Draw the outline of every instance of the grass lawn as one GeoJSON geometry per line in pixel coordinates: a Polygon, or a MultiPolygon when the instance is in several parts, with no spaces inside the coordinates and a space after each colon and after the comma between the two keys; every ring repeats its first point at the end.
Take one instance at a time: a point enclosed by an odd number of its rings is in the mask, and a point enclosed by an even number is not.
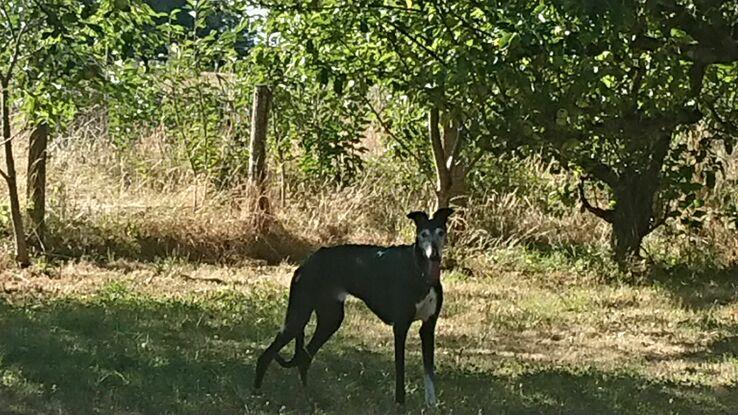
{"type": "MultiPolygon", "coordinates": [[[[172,261],[158,262],[111,261],[104,263],[59,263],[21,273],[9,270],[0,275],[0,414],[225,414],[248,413],[408,413],[697,414],[738,414],[738,293],[734,277],[719,275],[694,283],[687,272],[668,271],[645,284],[609,281],[577,271],[572,263],[518,250],[477,266],[471,276],[454,270],[444,273],[446,296],[437,334],[437,351],[439,407],[430,411],[423,406],[422,373],[419,340],[414,327],[408,343],[407,404],[403,410],[393,405],[392,333],[357,300],[350,300],[344,326],[315,359],[307,391],[301,388],[295,372],[271,366],[259,396],[251,392],[254,360],[281,326],[292,265],[247,264],[223,266],[172,261]]],[[[292,355],[291,344],[282,354],[292,355]]]]}

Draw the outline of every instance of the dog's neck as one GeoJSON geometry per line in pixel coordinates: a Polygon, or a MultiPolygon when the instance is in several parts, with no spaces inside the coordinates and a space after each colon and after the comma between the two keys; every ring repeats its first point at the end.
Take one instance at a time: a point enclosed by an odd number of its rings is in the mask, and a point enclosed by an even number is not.
{"type": "MultiPolygon", "coordinates": [[[[440,267],[440,263],[434,264],[431,260],[427,258],[425,254],[416,241],[413,245],[413,250],[416,266],[419,272],[421,281],[427,285],[432,286],[438,284],[440,281],[440,275],[436,275],[434,279],[433,272],[435,271],[432,269],[433,265],[440,267]]],[[[440,274],[440,268],[435,273],[440,274]]]]}

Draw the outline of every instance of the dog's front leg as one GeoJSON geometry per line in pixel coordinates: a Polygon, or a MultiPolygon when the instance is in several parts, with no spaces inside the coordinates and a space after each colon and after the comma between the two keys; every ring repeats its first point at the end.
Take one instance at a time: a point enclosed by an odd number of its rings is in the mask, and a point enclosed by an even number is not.
{"type": "Polygon", "coordinates": [[[396,381],[395,401],[400,404],[404,404],[405,400],[405,386],[404,382],[405,364],[405,348],[407,333],[409,327],[409,323],[395,323],[393,327],[394,335],[395,359],[396,381]]]}
{"type": "Polygon", "coordinates": [[[423,323],[420,329],[420,334],[422,349],[424,372],[425,401],[428,406],[435,406],[437,403],[434,384],[435,377],[434,370],[434,334],[436,322],[436,318],[432,318],[423,323]]]}

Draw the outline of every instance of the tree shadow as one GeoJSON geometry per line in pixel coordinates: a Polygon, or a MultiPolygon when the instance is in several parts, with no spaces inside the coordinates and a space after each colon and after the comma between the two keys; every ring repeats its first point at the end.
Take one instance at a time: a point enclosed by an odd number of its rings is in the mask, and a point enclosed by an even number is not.
{"type": "Polygon", "coordinates": [[[156,261],[166,257],[194,262],[212,264],[236,264],[248,259],[255,259],[273,265],[286,261],[300,261],[316,248],[309,241],[288,230],[278,220],[268,220],[260,228],[247,221],[240,225],[222,229],[207,229],[205,225],[194,225],[190,228],[183,227],[143,225],[134,223],[122,224],[96,223],[84,220],[56,223],[51,217],[47,239],[48,254],[51,258],[72,259],[85,258],[102,262],[109,262],[111,258],[141,261],[156,261]]]}
{"type": "Polygon", "coordinates": [[[738,264],[733,264],[727,267],[713,266],[709,267],[701,266],[691,266],[687,264],[670,267],[656,265],[651,268],[645,279],[649,283],[665,289],[685,307],[697,310],[738,302],[738,264]]]}
{"type": "Polygon", "coordinates": [[[602,246],[598,244],[578,241],[570,241],[566,243],[559,243],[553,244],[549,242],[533,239],[524,243],[526,250],[534,253],[543,258],[564,260],[572,265],[578,262],[586,263],[590,269],[600,269],[608,267],[616,267],[616,264],[611,259],[607,250],[602,246]]]}
{"type": "MultiPolygon", "coordinates": [[[[15,305],[0,299],[0,412],[12,414],[165,413],[190,414],[274,413],[392,413],[400,411],[392,402],[394,376],[391,347],[381,352],[361,349],[346,336],[340,334],[329,342],[316,359],[310,373],[310,387],[302,393],[296,372],[270,366],[261,395],[251,394],[254,360],[279,327],[285,303],[281,292],[270,296],[226,293],[211,301],[159,300],[133,295],[123,289],[114,287],[88,300],[61,299],[38,305],[15,305]]],[[[519,366],[517,373],[494,375],[479,366],[455,364],[446,354],[438,353],[438,385],[441,413],[565,413],[569,414],[690,413],[734,413],[738,409],[737,394],[721,396],[708,389],[667,383],[630,374],[551,366],[523,361],[507,362],[519,366]]],[[[423,407],[422,371],[417,343],[408,349],[408,402],[406,412],[419,413],[423,407]]]]}
{"type": "Polygon", "coordinates": [[[698,310],[738,302],[738,263],[725,266],[717,264],[693,264],[685,263],[669,266],[658,262],[650,263],[643,269],[629,274],[617,271],[617,266],[599,246],[587,244],[572,244],[561,246],[544,243],[530,243],[525,245],[526,249],[545,259],[540,262],[542,266],[551,266],[549,259],[562,258],[573,266],[577,262],[583,262],[588,270],[600,270],[606,273],[612,269],[611,275],[605,275],[604,281],[644,286],[652,285],[664,289],[683,306],[694,310],[698,310]]]}

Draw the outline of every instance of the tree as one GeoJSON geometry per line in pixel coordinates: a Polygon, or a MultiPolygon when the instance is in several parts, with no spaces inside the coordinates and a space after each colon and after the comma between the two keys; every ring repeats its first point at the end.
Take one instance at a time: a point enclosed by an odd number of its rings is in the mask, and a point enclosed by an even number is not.
{"type": "Polygon", "coordinates": [[[0,42],[4,45],[0,51],[0,61],[4,62],[0,70],[0,85],[2,97],[0,103],[2,118],[2,134],[6,166],[6,170],[0,172],[7,184],[15,245],[16,261],[22,268],[31,264],[26,243],[24,227],[17,186],[17,176],[13,151],[13,136],[11,130],[11,86],[16,73],[17,67],[31,52],[28,39],[38,21],[38,15],[32,13],[34,9],[28,1],[3,2],[0,6],[0,42]]]}
{"type": "MultiPolygon", "coordinates": [[[[283,22],[278,31],[285,39],[309,39],[301,55],[328,69],[331,77],[366,78],[401,95],[411,95],[428,104],[430,141],[438,172],[438,204],[446,203],[452,182],[447,168],[458,163],[467,174],[485,154],[543,150],[566,167],[604,185],[613,199],[610,207],[594,207],[583,197],[583,206],[612,225],[612,249],[618,261],[638,255],[642,239],[676,212],[670,201],[678,200],[682,211],[695,201],[694,192],[701,185],[693,181],[693,169],[685,162],[687,148],[679,140],[680,133],[701,121],[709,125],[714,134],[705,140],[725,139],[732,147],[732,140],[718,133],[735,117],[734,92],[730,93],[730,81],[735,75],[736,12],[730,5],[712,1],[560,1],[556,3],[512,1],[499,8],[495,2],[464,1],[452,2],[426,0],[401,3],[325,1],[308,6],[283,2],[271,8],[275,21],[283,22]],[[435,120],[439,120],[448,138],[460,134],[450,154],[457,159],[448,163],[448,151],[442,144],[435,120]]],[[[710,163],[705,182],[714,184],[715,163],[710,163]]],[[[703,148],[695,155],[703,161],[708,157],[703,148]]],[[[405,139],[401,134],[390,134],[401,142],[405,139]]]]}
{"type": "Polygon", "coordinates": [[[19,108],[27,125],[33,128],[29,148],[28,193],[33,240],[43,249],[46,147],[51,133],[73,120],[79,109],[100,100],[106,75],[101,68],[109,61],[132,55],[140,41],[132,41],[145,25],[150,25],[153,12],[139,0],[124,1],[18,0],[0,3],[0,39],[7,48],[0,50],[0,67],[3,98],[3,129],[7,171],[2,174],[8,184],[17,260],[22,267],[31,263],[26,246],[22,215],[18,198],[10,119],[10,108],[19,108]]]}
{"type": "MultiPolygon", "coordinates": [[[[549,100],[546,104],[518,96],[510,99],[526,109],[527,136],[568,166],[583,172],[583,180],[595,180],[605,185],[612,197],[612,205],[604,208],[592,206],[585,196],[583,182],[579,189],[584,208],[612,225],[612,246],[615,257],[621,261],[638,256],[643,238],[671,217],[680,214],[672,202],[676,199],[695,201],[694,192],[703,186],[693,181],[694,165],[683,163],[687,147],[679,141],[679,135],[701,121],[716,127],[715,119],[737,109],[715,99],[715,91],[728,91],[729,83],[714,64],[731,64],[733,72],[738,58],[738,38],[731,28],[736,23],[734,10],[709,1],[680,4],[671,1],[595,3],[572,1],[531,10],[541,23],[535,30],[526,34],[530,39],[510,67],[519,68],[513,76],[549,100]]],[[[706,136],[696,156],[701,163],[707,156],[707,141],[726,136],[706,136]]],[[[714,184],[714,170],[719,167],[714,161],[702,174],[713,176],[705,184],[714,184]]]]}
{"type": "Polygon", "coordinates": [[[15,101],[22,113],[27,125],[32,127],[28,149],[27,194],[31,242],[39,249],[44,250],[44,232],[46,176],[46,151],[51,134],[73,120],[78,109],[91,101],[90,83],[99,77],[101,71],[93,53],[95,37],[103,33],[100,28],[82,20],[91,18],[99,10],[98,5],[91,1],[83,2],[56,1],[52,2],[32,2],[34,36],[26,39],[27,46],[33,53],[25,57],[24,71],[16,75],[15,101]]]}
{"type": "Polygon", "coordinates": [[[433,163],[437,178],[437,206],[447,206],[452,200],[462,204],[465,191],[465,177],[485,154],[493,140],[487,139],[493,127],[487,92],[479,65],[486,65],[485,58],[475,49],[473,42],[457,42],[459,28],[449,26],[447,15],[450,9],[458,9],[457,5],[428,2],[399,4],[371,1],[353,2],[328,1],[308,6],[286,2],[270,6],[270,25],[279,35],[279,47],[290,47],[295,62],[319,68],[319,79],[336,84],[366,85],[385,94],[393,94],[395,101],[424,102],[425,123],[420,137],[417,126],[399,125],[388,118],[392,108],[380,108],[365,95],[358,98],[370,107],[375,119],[392,138],[401,154],[416,161],[423,171],[433,163]],[[418,146],[416,140],[423,136],[424,146],[418,146]]]}
{"type": "Polygon", "coordinates": [[[362,163],[360,155],[364,150],[360,145],[361,138],[368,128],[369,110],[366,97],[369,84],[363,80],[333,73],[331,68],[314,59],[312,51],[313,42],[281,35],[282,23],[271,17],[264,22],[257,22],[261,27],[258,40],[248,60],[239,62],[234,68],[238,79],[237,85],[242,94],[251,92],[254,84],[267,84],[271,89],[273,110],[269,118],[271,142],[282,176],[287,159],[296,160],[300,170],[317,182],[344,185],[351,183],[361,171],[362,163]]]}
{"type": "MultiPolygon", "coordinates": [[[[175,0],[145,0],[146,4],[159,14],[154,20],[157,26],[168,25],[177,25],[186,31],[196,30],[199,37],[204,37],[214,32],[225,33],[237,28],[243,20],[245,9],[245,1],[175,0]],[[203,21],[197,22],[195,17],[188,12],[202,7],[205,4],[213,10],[203,21]]],[[[252,36],[243,36],[238,39],[233,46],[239,57],[245,57],[253,45],[252,36]]],[[[163,41],[158,45],[158,50],[163,53],[168,45],[163,41]]]]}

